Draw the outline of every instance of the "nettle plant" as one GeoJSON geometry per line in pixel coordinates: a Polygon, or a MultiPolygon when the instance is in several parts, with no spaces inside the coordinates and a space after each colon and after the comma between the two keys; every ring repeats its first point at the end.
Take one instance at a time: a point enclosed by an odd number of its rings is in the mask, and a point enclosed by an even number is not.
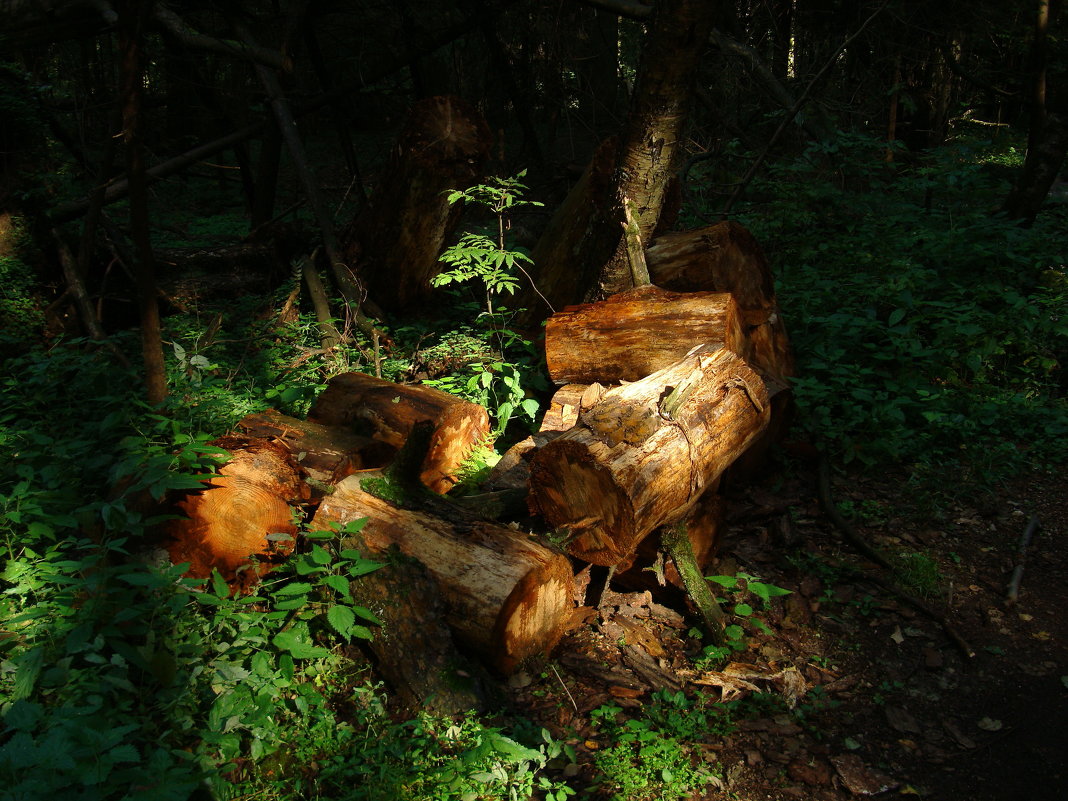
{"type": "MultiPolygon", "coordinates": [[[[733,605],[731,611],[739,622],[728,625],[724,628],[725,642],[722,646],[712,645],[704,647],[700,660],[705,663],[719,662],[747,648],[745,625],[769,636],[773,633],[759,616],[747,595],[760,599],[764,611],[770,609],[772,598],[792,594],[790,590],[760,581],[757,577],[740,571],[736,576],[724,575],[706,576],[707,580],[715,583],[726,590],[733,605]]],[[[722,603],[724,599],[716,599],[722,603]]]]}
{"type": "Polygon", "coordinates": [[[507,233],[510,229],[509,214],[518,208],[542,206],[538,201],[523,200],[522,195],[527,188],[520,180],[527,174],[523,171],[511,178],[493,177],[488,183],[450,192],[447,199],[450,204],[462,202],[483,207],[495,216],[495,228],[490,232],[471,232],[463,234],[458,242],[445,250],[439,260],[449,267],[431,280],[434,286],[471,283],[480,285],[485,309],[478,314],[478,321],[484,324],[499,357],[489,360],[482,358],[472,362],[470,375],[427,382],[444,389],[490,406],[496,418],[496,434],[501,434],[513,416],[521,415],[533,422],[539,407],[538,401],[526,395],[524,380],[536,370],[532,342],[509,327],[510,311],[493,299],[505,293],[513,296],[520,283],[519,273],[531,280],[524,266],[534,264],[525,252],[509,247],[507,233]]]}

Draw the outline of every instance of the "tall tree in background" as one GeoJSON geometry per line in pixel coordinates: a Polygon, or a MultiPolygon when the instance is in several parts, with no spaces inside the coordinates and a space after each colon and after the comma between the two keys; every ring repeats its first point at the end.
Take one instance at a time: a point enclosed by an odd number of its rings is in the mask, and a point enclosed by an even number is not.
{"type": "Polygon", "coordinates": [[[150,5],[136,0],[125,0],[119,4],[120,86],[120,101],[122,105],[122,133],[126,148],[126,164],[129,183],[129,215],[130,235],[134,245],[134,269],[136,281],[147,401],[154,405],[162,404],[168,394],[162,344],[154,257],[151,244],[146,171],[144,157],[142,103],[143,99],[144,65],[143,47],[145,22],[150,5]]]}
{"type": "Polygon", "coordinates": [[[1049,70],[1049,32],[1057,10],[1052,0],[1038,0],[1038,4],[1032,49],[1031,107],[1027,154],[1023,169],[1005,204],[1006,213],[1026,227],[1032,225],[1068,154],[1068,91],[1055,86],[1051,92],[1047,74],[1049,70]]]}

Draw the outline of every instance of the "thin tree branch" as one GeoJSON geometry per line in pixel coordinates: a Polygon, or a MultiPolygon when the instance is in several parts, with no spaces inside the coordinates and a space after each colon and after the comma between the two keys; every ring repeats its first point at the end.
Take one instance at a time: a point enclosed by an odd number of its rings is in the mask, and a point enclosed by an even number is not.
{"type": "Polygon", "coordinates": [[[885,1],[863,22],[853,34],[846,38],[809,82],[795,103],[788,111],[758,157],[751,166],[726,203],[721,213],[723,220],[727,218],[734,204],[748,187],[767,158],[772,148],[787,127],[794,119],[808,100],[814,88],[842,53],[887,6],[885,1]]]}

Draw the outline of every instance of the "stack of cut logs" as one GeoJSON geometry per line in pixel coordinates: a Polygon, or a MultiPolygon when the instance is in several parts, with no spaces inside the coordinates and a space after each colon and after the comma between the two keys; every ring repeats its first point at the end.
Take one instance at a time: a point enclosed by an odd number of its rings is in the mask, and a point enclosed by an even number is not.
{"type": "MultiPolygon", "coordinates": [[[[397,624],[382,636],[410,659],[420,647],[407,640],[401,620],[438,611],[456,638],[506,674],[526,658],[552,649],[569,624],[576,604],[573,575],[584,564],[611,566],[619,575],[653,561],[661,526],[685,524],[700,564],[712,555],[719,518],[718,486],[725,470],[755,469],[761,451],[783,426],[792,364],[766,261],[749,233],[735,223],[724,223],[697,231],[664,235],[646,250],[653,284],[554,314],[546,325],[545,342],[548,371],[559,386],[538,433],[511,448],[491,472],[474,507],[440,497],[398,505],[369,490],[418,424],[429,420],[431,433],[418,477],[438,497],[450,491],[470,450],[490,433],[485,409],[423,385],[398,385],[357,372],[334,377],[303,421],[270,411],[245,417],[241,432],[218,443],[234,455],[205,485],[178,502],[185,519],[170,524],[172,560],[190,563],[190,575],[207,576],[214,567],[237,589],[246,589],[286,553],[276,532],[296,536],[295,508],[312,515],[310,526],[317,531],[366,517],[367,524],[351,544],[372,557],[392,548],[419,563],[435,598],[420,610],[390,614],[388,592],[379,586],[372,610],[397,624]],[[493,519],[494,500],[512,493],[527,502],[512,519],[493,519]],[[531,534],[513,521],[529,512],[544,535],[531,534]]],[[[420,629],[422,621],[407,619],[407,627],[420,629]]]]}

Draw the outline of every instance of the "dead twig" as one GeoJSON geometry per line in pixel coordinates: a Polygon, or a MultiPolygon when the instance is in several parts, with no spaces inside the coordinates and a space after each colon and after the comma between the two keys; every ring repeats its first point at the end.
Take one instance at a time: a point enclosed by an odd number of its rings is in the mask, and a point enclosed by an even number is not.
{"type": "Polygon", "coordinates": [[[1019,588],[1025,565],[1028,547],[1033,536],[1041,527],[1038,515],[1033,515],[1021,537],[1017,551],[1017,558],[1015,567],[1007,589],[1006,600],[1006,606],[1012,606],[1017,602],[1019,588]]]}

